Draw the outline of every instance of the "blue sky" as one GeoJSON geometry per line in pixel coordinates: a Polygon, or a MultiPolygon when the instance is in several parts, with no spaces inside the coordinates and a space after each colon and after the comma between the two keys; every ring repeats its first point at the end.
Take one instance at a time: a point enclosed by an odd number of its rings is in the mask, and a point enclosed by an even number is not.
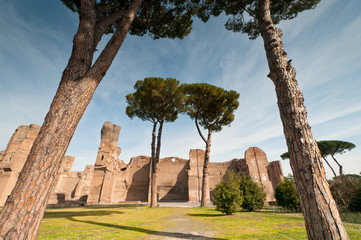
{"type": "MultiPolygon", "coordinates": [[[[120,158],[126,162],[133,156],[150,155],[151,123],[135,118],[131,120],[125,114],[126,103],[125,96],[133,91],[135,81],[149,77],[173,77],[184,83],[205,82],[240,92],[239,107],[235,114],[235,121],[220,132],[213,134],[211,161],[226,161],[235,158],[243,158],[246,149],[253,146],[259,147],[265,151],[269,160],[279,160],[281,154],[287,150],[280,119],[273,83],[267,78],[268,68],[262,39],[250,40],[244,35],[224,30],[225,16],[211,19],[207,24],[195,20],[191,34],[182,40],[152,40],[149,36],[139,37],[128,35],[110,69],[101,83],[78,126],[67,153],[76,157],[72,170],[83,170],[86,164],[94,164],[100,140],[100,131],[105,120],[122,126],[118,146],[122,148],[120,158]]],[[[357,144],[355,149],[338,157],[346,173],[359,173],[361,169],[361,16],[361,0],[323,0],[314,10],[303,12],[296,19],[279,24],[283,31],[283,42],[287,53],[297,71],[297,79],[304,96],[310,125],[317,140],[344,140],[357,144]]],[[[59,1],[0,0],[0,113],[0,149],[4,150],[12,134],[18,126],[34,123],[41,125],[48,110],[71,52],[73,36],[77,30],[78,18],[59,1]]],[[[187,159],[190,148],[204,148],[204,144],[198,134],[194,124],[187,116],[181,116],[176,122],[165,124],[162,140],[161,157],[176,156],[187,159]]],[[[292,173],[288,161],[282,161],[284,174],[292,173]]],[[[326,165],[327,178],[332,176],[326,165]]]]}

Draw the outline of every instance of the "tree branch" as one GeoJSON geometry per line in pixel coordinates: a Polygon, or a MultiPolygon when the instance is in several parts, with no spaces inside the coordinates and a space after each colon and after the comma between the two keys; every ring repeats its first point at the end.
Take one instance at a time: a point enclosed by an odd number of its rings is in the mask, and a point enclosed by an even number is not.
{"type": "Polygon", "coordinates": [[[114,34],[98,58],[93,65],[88,74],[88,77],[93,78],[100,82],[103,77],[110,66],[121,46],[130,28],[132,23],[138,12],[143,1],[144,0],[133,0],[122,20],[119,26],[114,34]]]}
{"type": "Polygon", "coordinates": [[[250,16],[257,20],[256,16],[255,16],[244,7],[242,6],[243,4],[242,0],[239,0],[237,3],[237,5],[240,5],[238,6],[250,15],[250,16]]]}
{"type": "Polygon", "coordinates": [[[218,118],[208,127],[211,128],[218,123],[221,119],[220,117],[216,117],[218,118]]]}
{"type": "Polygon", "coordinates": [[[126,13],[124,10],[120,10],[107,17],[101,18],[101,19],[97,21],[95,34],[94,35],[94,50],[100,41],[102,37],[110,25],[121,19],[125,14],[126,13]]]}
{"type": "Polygon", "coordinates": [[[111,11],[117,12],[119,10],[118,7],[110,4],[107,4],[103,2],[96,4],[97,12],[96,10],[97,16],[99,16],[108,12],[111,11]]]}
{"type": "Polygon", "coordinates": [[[325,161],[329,167],[332,171],[335,177],[337,176],[334,170],[330,164],[324,156],[321,157],[325,160],[325,161]]]}
{"type": "Polygon", "coordinates": [[[339,168],[339,172],[341,177],[343,176],[343,173],[342,168],[343,168],[341,164],[334,158],[333,154],[330,154],[333,160],[338,164],[339,168]]]}
{"type": "Polygon", "coordinates": [[[195,117],[195,121],[196,127],[200,136],[205,143],[207,143],[207,141],[204,136],[203,136],[201,132],[197,121],[197,117],[195,117]]]}
{"type": "Polygon", "coordinates": [[[156,162],[159,162],[160,154],[161,142],[161,138],[164,121],[164,117],[160,122],[160,124],[158,130],[157,141],[156,154],[155,158],[156,162]]]}
{"type": "Polygon", "coordinates": [[[81,0],[81,6],[79,14],[79,25],[78,30],[74,37],[73,44],[72,54],[69,60],[68,66],[64,71],[63,78],[77,71],[78,78],[83,77],[90,68],[92,62],[93,56],[93,51],[91,42],[93,41],[96,22],[95,0],[81,0]],[[68,67],[70,66],[76,66],[76,68],[68,67]]]}

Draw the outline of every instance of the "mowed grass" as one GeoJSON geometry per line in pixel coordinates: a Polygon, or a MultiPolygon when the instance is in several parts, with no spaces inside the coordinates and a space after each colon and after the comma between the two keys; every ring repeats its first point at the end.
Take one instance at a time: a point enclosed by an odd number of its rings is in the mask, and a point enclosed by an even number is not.
{"type": "MultiPolygon", "coordinates": [[[[260,210],[255,212],[239,212],[229,216],[221,215],[214,209],[207,209],[195,208],[191,210],[194,212],[191,216],[197,217],[198,220],[202,219],[202,221],[212,224],[214,228],[216,228],[218,232],[218,237],[225,239],[250,239],[269,240],[308,239],[304,223],[303,215],[300,213],[283,213],[260,210]]],[[[354,239],[361,240],[361,213],[356,213],[360,218],[358,224],[349,223],[344,221],[344,224],[351,240],[354,239]]]]}
{"type": "MultiPolygon", "coordinates": [[[[189,222],[194,221],[202,230],[206,225],[208,229],[212,229],[213,237],[204,239],[259,239],[270,240],[275,239],[279,240],[286,239],[307,239],[307,237],[302,214],[296,213],[280,213],[268,211],[248,212],[238,212],[231,216],[224,215],[212,208],[168,208],[162,207],[153,209],[145,206],[121,206],[103,207],[99,206],[97,207],[67,208],[59,209],[48,209],[45,214],[38,235],[38,239],[147,239],[156,236],[168,236],[173,233],[177,234],[179,229],[172,231],[175,224],[182,224],[179,219],[189,222]],[[171,221],[173,217],[176,221],[171,221]]],[[[361,240],[361,219],[353,223],[346,222],[347,218],[344,224],[351,240],[361,240]]],[[[356,219],[361,215],[355,215],[356,219]]]]}
{"type": "Polygon", "coordinates": [[[155,234],[168,224],[162,220],[167,216],[172,215],[176,208],[153,208],[134,206],[129,206],[93,207],[53,209],[47,209],[43,219],[38,234],[38,239],[136,239],[139,237],[155,234]]]}

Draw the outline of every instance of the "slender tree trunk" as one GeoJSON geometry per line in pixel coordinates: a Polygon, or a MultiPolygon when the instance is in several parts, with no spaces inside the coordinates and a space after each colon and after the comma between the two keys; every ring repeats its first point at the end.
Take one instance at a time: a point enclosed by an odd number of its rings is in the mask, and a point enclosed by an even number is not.
{"type": "Polygon", "coordinates": [[[207,203],[207,202],[209,199],[209,171],[208,167],[209,165],[211,141],[212,131],[210,130],[208,130],[208,134],[205,151],[205,156],[203,170],[203,181],[202,188],[201,207],[206,207],[207,203]]]}
{"type": "Polygon", "coordinates": [[[155,161],[155,152],[156,134],[157,122],[154,122],[153,125],[152,135],[151,150],[150,170],[149,173],[149,187],[148,202],[151,203],[151,198],[153,189],[152,186],[153,176],[153,172],[155,161]]]}
{"type": "Polygon", "coordinates": [[[150,207],[155,207],[157,206],[157,202],[154,203],[153,194],[154,196],[154,186],[153,181],[156,185],[156,182],[154,178],[156,174],[155,170],[156,168],[156,146],[155,148],[156,142],[156,132],[157,122],[155,122],[153,126],[152,136],[151,157],[150,176],[150,207]]]}
{"type": "Polygon", "coordinates": [[[332,171],[334,175],[335,178],[337,176],[334,170],[325,157],[323,157],[324,160],[332,171]]]}
{"type": "Polygon", "coordinates": [[[91,99],[95,90],[111,64],[123,41],[135,16],[139,9],[142,0],[137,0],[129,7],[127,15],[114,35],[92,67],[91,66],[94,50],[94,37],[96,16],[95,9],[95,1],[88,1],[84,0],[80,2],[82,7],[79,16],[79,29],[74,37],[72,54],[68,64],[63,73],[61,81],[48,113],[21,172],[17,182],[0,215],[0,239],[36,239],[37,232],[52,189],[65,153],[79,121],[91,99]]]}
{"type": "Polygon", "coordinates": [[[161,140],[162,130],[164,122],[164,118],[160,123],[158,131],[157,142],[156,153],[154,167],[152,171],[152,176],[153,174],[152,181],[152,188],[151,203],[150,207],[158,207],[158,200],[157,181],[157,175],[159,171],[159,160],[160,156],[161,140]]]}
{"type": "Polygon", "coordinates": [[[259,6],[260,10],[258,19],[266,53],[270,72],[269,76],[274,83],[277,96],[279,109],[289,153],[290,161],[300,199],[306,227],[309,239],[349,239],[340,218],[335,201],[332,197],[323,167],[319,150],[307,120],[307,113],[304,104],[303,96],[299,88],[295,77],[296,71],[291,65],[281,41],[282,31],[274,26],[271,17],[269,0],[259,0],[259,6]]]}
{"type": "Polygon", "coordinates": [[[336,162],[339,167],[339,173],[342,179],[343,176],[343,168],[341,164],[334,158],[333,154],[331,154],[332,159],[336,162]]]}

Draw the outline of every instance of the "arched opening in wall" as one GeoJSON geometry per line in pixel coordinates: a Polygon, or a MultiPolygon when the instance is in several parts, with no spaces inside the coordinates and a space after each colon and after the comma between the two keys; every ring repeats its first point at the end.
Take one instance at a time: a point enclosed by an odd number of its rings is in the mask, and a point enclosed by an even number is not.
{"type": "Polygon", "coordinates": [[[102,155],[101,160],[105,159],[104,158],[104,155],[102,155]]]}
{"type": "Polygon", "coordinates": [[[176,160],[173,156],[171,159],[171,160],[173,164],[176,160]]]}

